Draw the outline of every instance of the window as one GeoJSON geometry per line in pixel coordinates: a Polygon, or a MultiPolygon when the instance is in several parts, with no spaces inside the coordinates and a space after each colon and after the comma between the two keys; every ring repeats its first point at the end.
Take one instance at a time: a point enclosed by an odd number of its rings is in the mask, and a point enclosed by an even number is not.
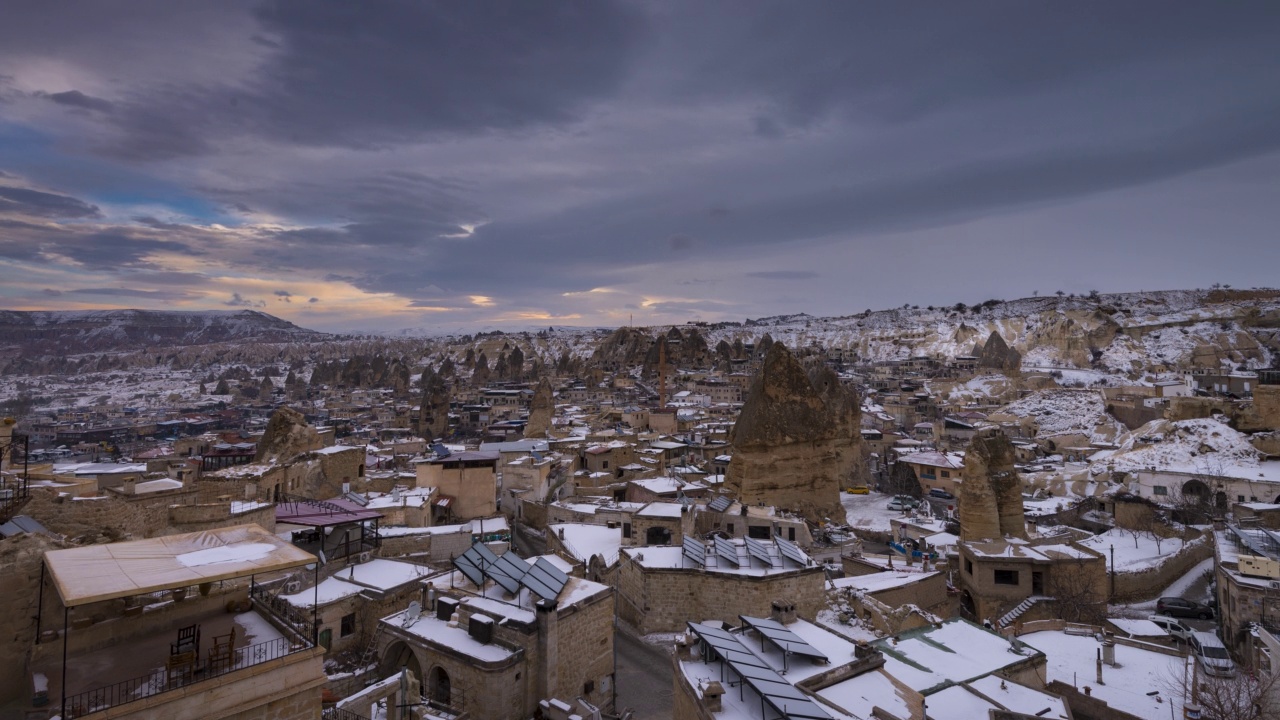
{"type": "Polygon", "coordinates": [[[940,475],[944,478],[950,478],[950,472],[946,470],[942,470],[940,475]]]}
{"type": "Polygon", "coordinates": [[[788,540],[794,542],[795,540],[796,530],[794,526],[788,528],[788,540]]]}
{"type": "Polygon", "coordinates": [[[625,538],[632,538],[632,525],[628,522],[624,522],[622,526],[622,536],[625,538]]]}
{"type": "Polygon", "coordinates": [[[998,569],[994,571],[994,580],[995,584],[1006,585],[1013,585],[1015,586],[1019,584],[1019,575],[1018,571],[1012,570],[1000,570],[998,569]]]}
{"type": "Polygon", "coordinates": [[[748,526],[748,537],[756,539],[769,539],[770,535],[770,527],[762,525],[760,526],[748,526]]]}
{"type": "Polygon", "coordinates": [[[331,650],[332,640],[332,630],[328,628],[324,628],[319,634],[318,640],[320,645],[323,646],[326,652],[331,650]]]}
{"type": "Polygon", "coordinates": [[[735,527],[733,523],[727,523],[727,533],[731,536],[735,534],[735,527]]]}
{"type": "Polygon", "coordinates": [[[595,684],[593,680],[589,680],[584,683],[583,688],[583,695],[589,695],[593,693],[595,688],[595,684]]]}
{"type": "Polygon", "coordinates": [[[1245,497],[1243,496],[1245,495],[1238,495],[1238,502],[1244,502],[1245,497]]]}
{"type": "Polygon", "coordinates": [[[345,637],[355,633],[355,623],[356,617],[354,613],[345,615],[341,618],[340,637],[345,637]]]}
{"type": "Polygon", "coordinates": [[[1168,490],[1167,486],[1157,485],[1153,487],[1153,494],[1157,496],[1168,496],[1168,490]]]}
{"type": "Polygon", "coordinates": [[[606,461],[602,461],[602,469],[608,469],[609,467],[609,461],[605,460],[606,461]]]}
{"type": "Polygon", "coordinates": [[[967,559],[965,561],[965,567],[966,573],[972,575],[973,573],[973,565],[971,560],[967,559]]]}

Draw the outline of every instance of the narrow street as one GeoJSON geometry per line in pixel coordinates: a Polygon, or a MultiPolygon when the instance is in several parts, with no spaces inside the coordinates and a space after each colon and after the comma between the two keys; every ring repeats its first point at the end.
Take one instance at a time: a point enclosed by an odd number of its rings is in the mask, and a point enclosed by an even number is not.
{"type": "Polygon", "coordinates": [[[661,648],[646,644],[619,629],[615,634],[616,652],[617,701],[616,706],[619,712],[626,707],[634,710],[634,720],[664,720],[671,717],[673,704],[672,698],[673,688],[671,659],[661,648]]]}

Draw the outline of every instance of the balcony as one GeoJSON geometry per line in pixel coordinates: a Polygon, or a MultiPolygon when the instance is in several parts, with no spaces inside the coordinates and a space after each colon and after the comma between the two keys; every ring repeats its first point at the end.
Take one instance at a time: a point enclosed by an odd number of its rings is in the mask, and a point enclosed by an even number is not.
{"type": "Polygon", "coordinates": [[[319,712],[319,687],[325,681],[313,621],[275,602],[255,581],[280,576],[317,560],[254,524],[189,534],[46,552],[45,572],[57,594],[62,617],[60,633],[39,617],[41,641],[32,649],[31,666],[50,703],[58,702],[62,718],[164,717],[182,720],[244,713],[287,698],[314,699],[319,712]]]}

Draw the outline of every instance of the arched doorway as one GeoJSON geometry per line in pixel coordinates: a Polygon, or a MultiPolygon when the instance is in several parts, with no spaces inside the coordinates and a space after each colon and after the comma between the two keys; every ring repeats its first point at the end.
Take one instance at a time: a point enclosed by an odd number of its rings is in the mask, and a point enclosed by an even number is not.
{"type": "Polygon", "coordinates": [[[1191,479],[1184,483],[1182,487],[1182,496],[1189,502],[1196,504],[1208,505],[1210,498],[1210,489],[1204,482],[1196,479],[1191,479]]]}
{"type": "Polygon", "coordinates": [[[422,679],[421,667],[417,657],[410,646],[403,642],[397,641],[389,645],[384,653],[382,662],[379,668],[379,674],[382,678],[386,678],[398,672],[402,668],[407,668],[418,680],[422,679]]]}
{"type": "Polygon", "coordinates": [[[428,698],[433,701],[446,705],[450,704],[451,698],[451,682],[449,676],[443,667],[437,666],[431,670],[428,685],[428,698]]]}

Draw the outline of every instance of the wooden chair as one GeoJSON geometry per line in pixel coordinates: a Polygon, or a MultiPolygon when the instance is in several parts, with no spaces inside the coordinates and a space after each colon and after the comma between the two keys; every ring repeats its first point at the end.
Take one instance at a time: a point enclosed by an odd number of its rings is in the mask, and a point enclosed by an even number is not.
{"type": "Polygon", "coordinates": [[[179,652],[172,652],[176,646],[171,644],[171,653],[166,662],[166,675],[167,683],[171,684],[177,681],[181,684],[190,680],[196,668],[197,654],[194,650],[179,652]]]}
{"type": "Polygon", "coordinates": [[[177,647],[177,652],[183,652],[194,651],[198,656],[200,648],[200,624],[194,624],[194,625],[178,629],[178,641],[173,647],[177,647]]]}
{"type": "Polygon", "coordinates": [[[232,625],[230,634],[215,636],[213,646],[209,652],[209,661],[210,669],[215,672],[222,670],[232,664],[234,656],[234,648],[236,636],[236,626],[232,625]]]}

